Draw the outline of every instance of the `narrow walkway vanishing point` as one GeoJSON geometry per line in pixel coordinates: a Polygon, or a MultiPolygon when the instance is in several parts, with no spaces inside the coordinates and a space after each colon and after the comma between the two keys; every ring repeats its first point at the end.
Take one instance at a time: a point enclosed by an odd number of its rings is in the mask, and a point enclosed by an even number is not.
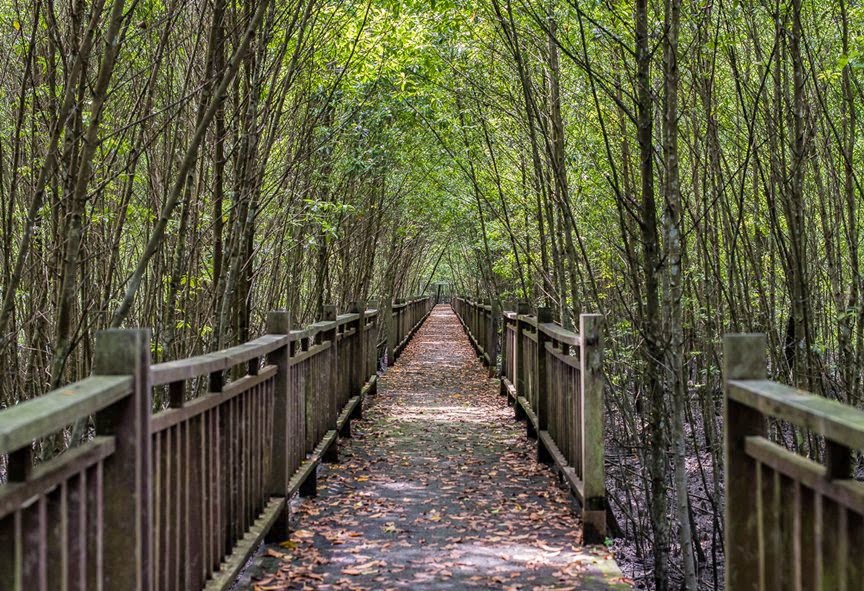
{"type": "Polygon", "coordinates": [[[536,462],[535,444],[525,437],[525,426],[513,420],[513,412],[478,359],[451,308],[438,305],[407,347],[398,363],[379,380],[378,394],[368,399],[363,419],[353,423],[353,437],[340,447],[340,462],[320,467],[317,497],[297,500],[292,507],[292,532],[289,541],[262,547],[234,588],[239,589],[576,589],[591,590],[628,588],[605,547],[582,547],[580,519],[573,513],[569,491],[560,488],[549,468],[536,462]]]}

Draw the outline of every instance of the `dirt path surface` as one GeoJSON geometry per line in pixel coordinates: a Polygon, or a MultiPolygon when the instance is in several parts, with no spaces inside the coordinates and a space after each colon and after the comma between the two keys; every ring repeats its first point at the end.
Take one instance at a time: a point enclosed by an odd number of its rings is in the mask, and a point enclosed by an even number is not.
{"type": "Polygon", "coordinates": [[[448,306],[438,306],[408,345],[399,361],[380,378],[377,395],[368,398],[363,419],[353,423],[353,438],[341,442],[340,463],[324,466],[319,474],[319,497],[293,503],[291,540],[263,548],[237,587],[262,590],[291,589],[425,590],[438,589],[616,589],[619,575],[604,548],[582,548],[580,526],[567,491],[561,490],[549,469],[536,463],[535,444],[524,436],[524,424],[513,421],[513,414],[473,352],[459,322],[448,306]]]}

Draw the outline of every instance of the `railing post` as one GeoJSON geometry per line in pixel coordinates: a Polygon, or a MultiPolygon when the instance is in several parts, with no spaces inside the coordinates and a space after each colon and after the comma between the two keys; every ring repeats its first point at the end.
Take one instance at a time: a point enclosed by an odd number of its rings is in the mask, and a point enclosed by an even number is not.
{"type": "MultiPolygon", "coordinates": [[[[325,374],[323,377],[322,382],[326,384],[329,392],[333,412],[331,428],[335,428],[336,423],[340,409],[340,404],[344,404],[345,400],[340,400],[341,389],[339,388],[337,340],[336,336],[338,328],[335,324],[331,330],[323,331],[321,335],[322,342],[327,341],[331,343],[327,362],[322,369],[325,374]]],[[[335,322],[337,317],[337,312],[336,305],[323,305],[321,321],[335,322]]]]}
{"type": "Polygon", "coordinates": [[[606,530],[604,415],[605,408],[604,399],[603,344],[602,335],[603,316],[599,314],[581,314],[580,319],[580,332],[581,342],[580,353],[582,438],[582,464],[584,493],[583,506],[583,544],[599,544],[605,542],[606,530]]]}
{"type": "Polygon", "coordinates": [[[398,343],[396,340],[396,324],[393,317],[393,299],[389,298],[382,303],[381,318],[383,322],[382,329],[385,333],[386,337],[386,357],[388,366],[392,365],[395,358],[394,355],[395,348],[398,343]]]}
{"type": "Polygon", "coordinates": [[[133,375],[132,394],[97,413],[95,419],[97,436],[114,436],[116,448],[114,454],[105,461],[103,479],[103,536],[102,540],[103,588],[107,591],[149,591],[152,587],[151,563],[153,548],[152,532],[151,445],[150,424],[151,408],[150,363],[150,331],[145,329],[121,330],[114,329],[97,333],[95,346],[94,375],[133,375]]]}
{"type": "Polygon", "coordinates": [[[478,345],[482,346],[482,344],[477,340],[480,335],[478,329],[480,322],[479,315],[478,302],[476,298],[471,302],[470,308],[471,312],[471,317],[470,330],[476,341],[478,345]]]}
{"type": "MultiPolygon", "coordinates": [[[[267,354],[267,364],[277,366],[274,388],[273,415],[273,443],[271,449],[270,479],[267,485],[269,496],[285,497],[292,471],[292,451],[294,447],[289,440],[290,434],[291,409],[290,398],[291,393],[290,374],[290,344],[285,345],[267,354]]],[[[266,318],[266,333],[277,335],[287,335],[291,330],[291,313],[284,310],[268,311],[266,318]]],[[[287,500],[282,513],[267,534],[267,540],[271,542],[280,542],[289,538],[289,508],[287,500]]]]}
{"type": "Polygon", "coordinates": [[[374,325],[372,329],[366,331],[369,333],[366,338],[367,346],[367,377],[377,373],[379,368],[378,347],[378,329],[380,326],[380,309],[381,307],[380,300],[372,300],[366,305],[371,309],[376,310],[376,315],[371,317],[371,322],[367,321],[367,325],[370,324],[374,325]]]}
{"type": "Polygon", "coordinates": [[[355,324],[356,331],[355,336],[354,346],[352,350],[353,355],[351,361],[353,378],[351,390],[352,395],[360,392],[369,376],[364,375],[366,362],[365,347],[365,301],[355,301],[350,303],[350,312],[360,314],[355,324]]]}
{"type": "MultiPolygon", "coordinates": [[[[514,377],[515,396],[514,405],[515,419],[520,420],[527,418],[518,400],[519,396],[525,396],[524,347],[524,328],[521,316],[529,313],[530,308],[528,302],[522,301],[518,301],[516,307],[515,343],[514,356],[514,363],[515,369],[513,379],[514,377]]],[[[531,426],[529,421],[528,429],[530,432],[531,426]]]]}
{"type": "MultiPolygon", "coordinates": [[[[341,407],[348,401],[341,399],[340,395],[342,391],[338,383],[339,378],[338,373],[339,362],[337,348],[337,337],[338,327],[335,323],[337,317],[336,305],[323,305],[321,321],[333,321],[334,325],[332,329],[320,332],[320,342],[330,341],[330,346],[323,364],[319,363],[319,376],[318,383],[327,389],[323,395],[328,397],[328,409],[331,413],[328,418],[328,429],[336,429],[341,407]]],[[[328,463],[334,463],[338,462],[339,443],[337,438],[329,447],[322,460],[328,463]]]]}
{"type": "Polygon", "coordinates": [[[766,375],[766,338],[764,334],[736,334],[724,336],[724,349],[723,366],[724,388],[725,471],[724,480],[727,484],[725,515],[725,565],[726,589],[741,591],[758,590],[760,581],[759,562],[760,554],[756,545],[759,536],[756,503],[759,493],[756,462],[745,453],[745,443],[748,436],[765,436],[765,422],[761,413],[747,406],[731,400],[729,396],[729,381],[739,379],[764,379],[766,375]]]}
{"type": "Polygon", "coordinates": [[[488,348],[487,352],[489,356],[489,373],[490,377],[494,377],[499,374],[497,370],[498,356],[498,341],[497,336],[500,313],[500,307],[497,299],[490,299],[490,308],[488,322],[489,325],[487,338],[488,348]]]}
{"type": "MultiPolygon", "coordinates": [[[[549,339],[541,329],[541,324],[553,322],[553,313],[551,308],[542,307],[538,309],[536,318],[537,324],[537,353],[535,371],[537,386],[537,432],[548,431],[549,415],[549,400],[550,396],[547,369],[546,346],[549,339]]],[[[540,463],[550,463],[552,458],[538,436],[537,458],[540,463]]]]}
{"type": "Polygon", "coordinates": [[[503,379],[506,378],[512,382],[512,376],[508,376],[508,332],[509,332],[507,319],[505,314],[512,307],[506,302],[502,310],[498,310],[498,318],[500,322],[502,335],[500,357],[501,355],[501,368],[498,375],[500,380],[500,394],[506,396],[507,392],[506,386],[503,379]]]}
{"type": "MultiPolygon", "coordinates": [[[[404,315],[404,308],[400,307],[394,307],[393,310],[395,317],[393,324],[393,332],[392,336],[393,344],[392,350],[393,354],[393,361],[395,361],[398,356],[396,350],[402,341],[403,328],[402,324],[404,315]]],[[[395,302],[395,306],[398,306],[404,301],[400,298],[396,298],[395,302]]]]}

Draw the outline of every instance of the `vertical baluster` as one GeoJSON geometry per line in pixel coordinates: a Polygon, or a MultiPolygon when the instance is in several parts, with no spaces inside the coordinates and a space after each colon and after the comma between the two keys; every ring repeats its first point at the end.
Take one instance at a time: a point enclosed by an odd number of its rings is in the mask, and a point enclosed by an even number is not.
{"type": "Polygon", "coordinates": [[[85,558],[86,572],[86,589],[101,589],[103,577],[103,562],[102,558],[104,547],[103,529],[104,517],[104,462],[101,461],[85,472],[86,485],[87,525],[86,523],[87,553],[85,558]]]}
{"type": "MultiPolygon", "coordinates": [[[[816,564],[816,554],[813,547],[816,536],[816,494],[811,488],[803,486],[800,482],[795,485],[795,496],[793,501],[796,524],[796,532],[795,555],[793,567],[796,571],[795,580],[799,581],[801,591],[814,591],[818,588],[816,580],[817,569],[816,564]]],[[[861,561],[853,561],[858,565],[861,561]]]]}
{"type": "Polygon", "coordinates": [[[864,580],[864,565],[860,558],[864,553],[864,517],[860,514],[850,510],[847,515],[847,524],[848,538],[847,542],[849,559],[847,564],[846,583],[848,589],[853,589],[864,580]]]}
{"type": "Polygon", "coordinates": [[[173,576],[178,556],[178,549],[175,543],[176,532],[175,527],[178,507],[177,502],[179,492],[176,479],[176,462],[178,446],[176,425],[167,429],[164,433],[166,437],[167,445],[165,456],[165,469],[167,494],[163,501],[165,508],[165,547],[166,553],[165,560],[162,566],[165,578],[165,589],[173,591],[174,587],[173,576]]]}
{"type": "Polygon", "coordinates": [[[201,476],[203,471],[202,440],[201,434],[203,417],[199,415],[193,418],[186,424],[187,442],[185,461],[186,465],[185,475],[186,479],[186,505],[183,543],[186,548],[184,587],[188,589],[198,589],[201,585],[201,575],[203,559],[203,529],[201,525],[202,513],[202,504],[206,503],[201,485],[201,476]]]}
{"type": "Polygon", "coordinates": [[[246,529],[247,511],[247,501],[248,459],[247,455],[248,449],[248,400],[254,389],[250,388],[235,397],[237,405],[238,436],[234,446],[236,450],[238,468],[238,495],[236,517],[236,527],[233,540],[241,539],[246,529]]]}
{"type": "Polygon", "coordinates": [[[230,541],[233,535],[235,522],[236,467],[234,460],[234,444],[236,440],[234,405],[235,398],[217,406],[220,414],[220,434],[219,441],[222,475],[221,479],[223,504],[221,513],[224,519],[219,551],[220,561],[229,553],[232,545],[230,541]]]}
{"type": "MultiPolygon", "coordinates": [[[[835,500],[821,495],[821,526],[817,530],[817,543],[821,560],[821,567],[816,570],[821,572],[820,588],[841,591],[846,591],[847,566],[850,561],[848,539],[848,510],[835,500]]],[[[830,439],[825,441],[825,456],[826,478],[830,480],[840,479],[840,480],[852,478],[852,453],[849,448],[830,439]]],[[[856,556],[853,560],[860,560],[861,556],[856,556]]]]}
{"type": "Polygon", "coordinates": [[[213,452],[212,440],[210,436],[210,416],[213,411],[207,411],[200,416],[199,431],[200,443],[198,447],[201,461],[200,484],[202,492],[201,514],[196,526],[200,528],[201,552],[201,580],[205,580],[211,564],[212,532],[214,523],[213,512],[214,500],[212,486],[215,479],[211,469],[210,456],[213,452]]]}
{"type": "MultiPolygon", "coordinates": [[[[85,575],[86,567],[86,520],[87,516],[86,493],[86,472],[82,471],[69,480],[68,499],[68,536],[67,540],[69,560],[65,576],[68,581],[68,591],[77,591],[85,589],[86,583],[85,575]]],[[[3,547],[2,536],[0,534],[0,548],[3,547]]],[[[1,567],[0,572],[4,572],[1,567]]]]}
{"type": "MultiPolygon", "coordinates": [[[[778,588],[783,590],[796,588],[797,577],[793,563],[796,553],[795,548],[798,535],[797,526],[795,522],[794,503],[796,484],[794,480],[778,473],[777,478],[779,514],[779,545],[777,557],[777,563],[779,576],[778,583],[778,588]]],[[[841,574],[845,576],[845,572],[841,574]]]]}
{"type": "Polygon", "coordinates": [[[511,349],[511,345],[509,341],[510,335],[509,322],[506,315],[511,308],[510,304],[505,304],[502,309],[498,311],[498,322],[500,323],[502,334],[500,355],[501,363],[501,367],[498,375],[500,379],[499,386],[499,394],[503,396],[507,394],[504,378],[512,382],[512,378],[509,374],[509,357],[511,349]]]}
{"type": "Polygon", "coordinates": [[[10,589],[17,591],[22,588],[23,538],[21,512],[17,511],[0,519],[0,572],[5,579],[5,584],[10,585],[10,589]]]}
{"type": "Polygon", "coordinates": [[[65,587],[66,570],[68,566],[67,544],[68,534],[68,525],[66,509],[67,499],[67,483],[64,481],[53,490],[46,494],[46,577],[48,589],[61,589],[65,587]]]}
{"type": "Polygon", "coordinates": [[[153,589],[157,591],[162,589],[161,580],[161,566],[164,554],[162,535],[163,528],[162,519],[164,505],[162,501],[164,497],[163,485],[164,481],[162,456],[163,438],[162,433],[156,433],[152,444],[153,458],[152,462],[153,474],[153,573],[153,589]]]}
{"type": "Polygon", "coordinates": [[[46,569],[47,555],[47,503],[44,495],[39,495],[37,499],[21,511],[22,517],[22,536],[24,552],[22,559],[22,590],[47,591],[47,573],[46,569]]]}
{"type": "Polygon", "coordinates": [[[215,527],[211,560],[211,571],[217,570],[222,560],[223,548],[222,541],[227,530],[226,509],[227,501],[223,484],[228,478],[226,474],[228,467],[224,464],[223,447],[222,443],[223,435],[222,431],[223,415],[227,410],[222,406],[215,406],[212,411],[211,423],[213,452],[211,456],[212,473],[215,477],[213,481],[213,492],[215,500],[213,511],[215,527]]]}
{"type": "Polygon", "coordinates": [[[172,433],[170,428],[158,434],[161,445],[160,453],[155,456],[159,458],[158,472],[161,482],[159,489],[154,495],[160,516],[158,523],[158,534],[161,551],[154,556],[155,567],[154,588],[169,590],[169,575],[172,558],[171,536],[170,527],[172,508],[171,463],[172,447],[172,433]]]}

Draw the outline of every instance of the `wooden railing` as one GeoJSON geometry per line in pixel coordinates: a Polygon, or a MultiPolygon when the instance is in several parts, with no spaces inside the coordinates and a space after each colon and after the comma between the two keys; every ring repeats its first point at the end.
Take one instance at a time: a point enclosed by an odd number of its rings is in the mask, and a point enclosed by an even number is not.
{"type": "MultiPolygon", "coordinates": [[[[150,366],[148,330],[112,330],[97,334],[94,376],[0,412],[0,454],[8,454],[8,482],[0,487],[0,588],[24,591],[63,589],[148,590],[226,589],[263,536],[285,540],[288,525],[287,500],[295,493],[315,495],[317,465],[336,458],[338,434],[350,435],[350,420],[360,414],[363,395],[375,391],[379,312],[354,303],[347,314],[337,316],[333,307],[326,309],[325,319],[300,330],[291,330],[289,313],[280,311],[268,313],[266,335],[242,345],[214,353],[150,366]],[[95,437],[34,468],[33,441],[56,434],[70,424],[92,417],[95,425],[95,437]],[[153,415],[151,403],[153,388],[167,389],[168,408],[153,415]]],[[[416,311],[429,308],[432,299],[423,297],[393,309],[395,323],[411,335],[425,317],[416,311]]]]}
{"type": "Polygon", "coordinates": [[[495,313],[493,305],[486,301],[480,302],[460,297],[453,297],[450,305],[454,310],[464,326],[473,346],[494,375],[497,362],[498,348],[498,328],[500,323],[499,314],[495,313]]]}
{"type": "MultiPolygon", "coordinates": [[[[581,314],[579,333],[566,330],[552,321],[551,310],[542,308],[534,315],[529,314],[527,304],[518,304],[516,311],[504,311],[501,316],[501,390],[514,406],[517,418],[526,420],[528,435],[538,439],[538,460],[553,465],[581,503],[585,543],[603,543],[606,535],[606,507],[604,453],[604,380],[603,373],[602,316],[598,314],[581,314]]],[[[493,368],[497,364],[498,322],[491,305],[477,303],[464,298],[454,298],[452,304],[480,357],[493,368]]]]}
{"type": "Polygon", "coordinates": [[[726,589],[741,591],[771,589],[861,589],[864,582],[864,484],[852,478],[853,453],[864,449],[864,412],[839,402],[766,380],[766,339],[764,335],[727,335],[724,341],[725,415],[726,444],[725,479],[727,493],[725,513],[726,589]],[[801,441],[824,439],[823,464],[808,459],[769,440],[769,423],[777,431],[801,437],[801,441]]]}

